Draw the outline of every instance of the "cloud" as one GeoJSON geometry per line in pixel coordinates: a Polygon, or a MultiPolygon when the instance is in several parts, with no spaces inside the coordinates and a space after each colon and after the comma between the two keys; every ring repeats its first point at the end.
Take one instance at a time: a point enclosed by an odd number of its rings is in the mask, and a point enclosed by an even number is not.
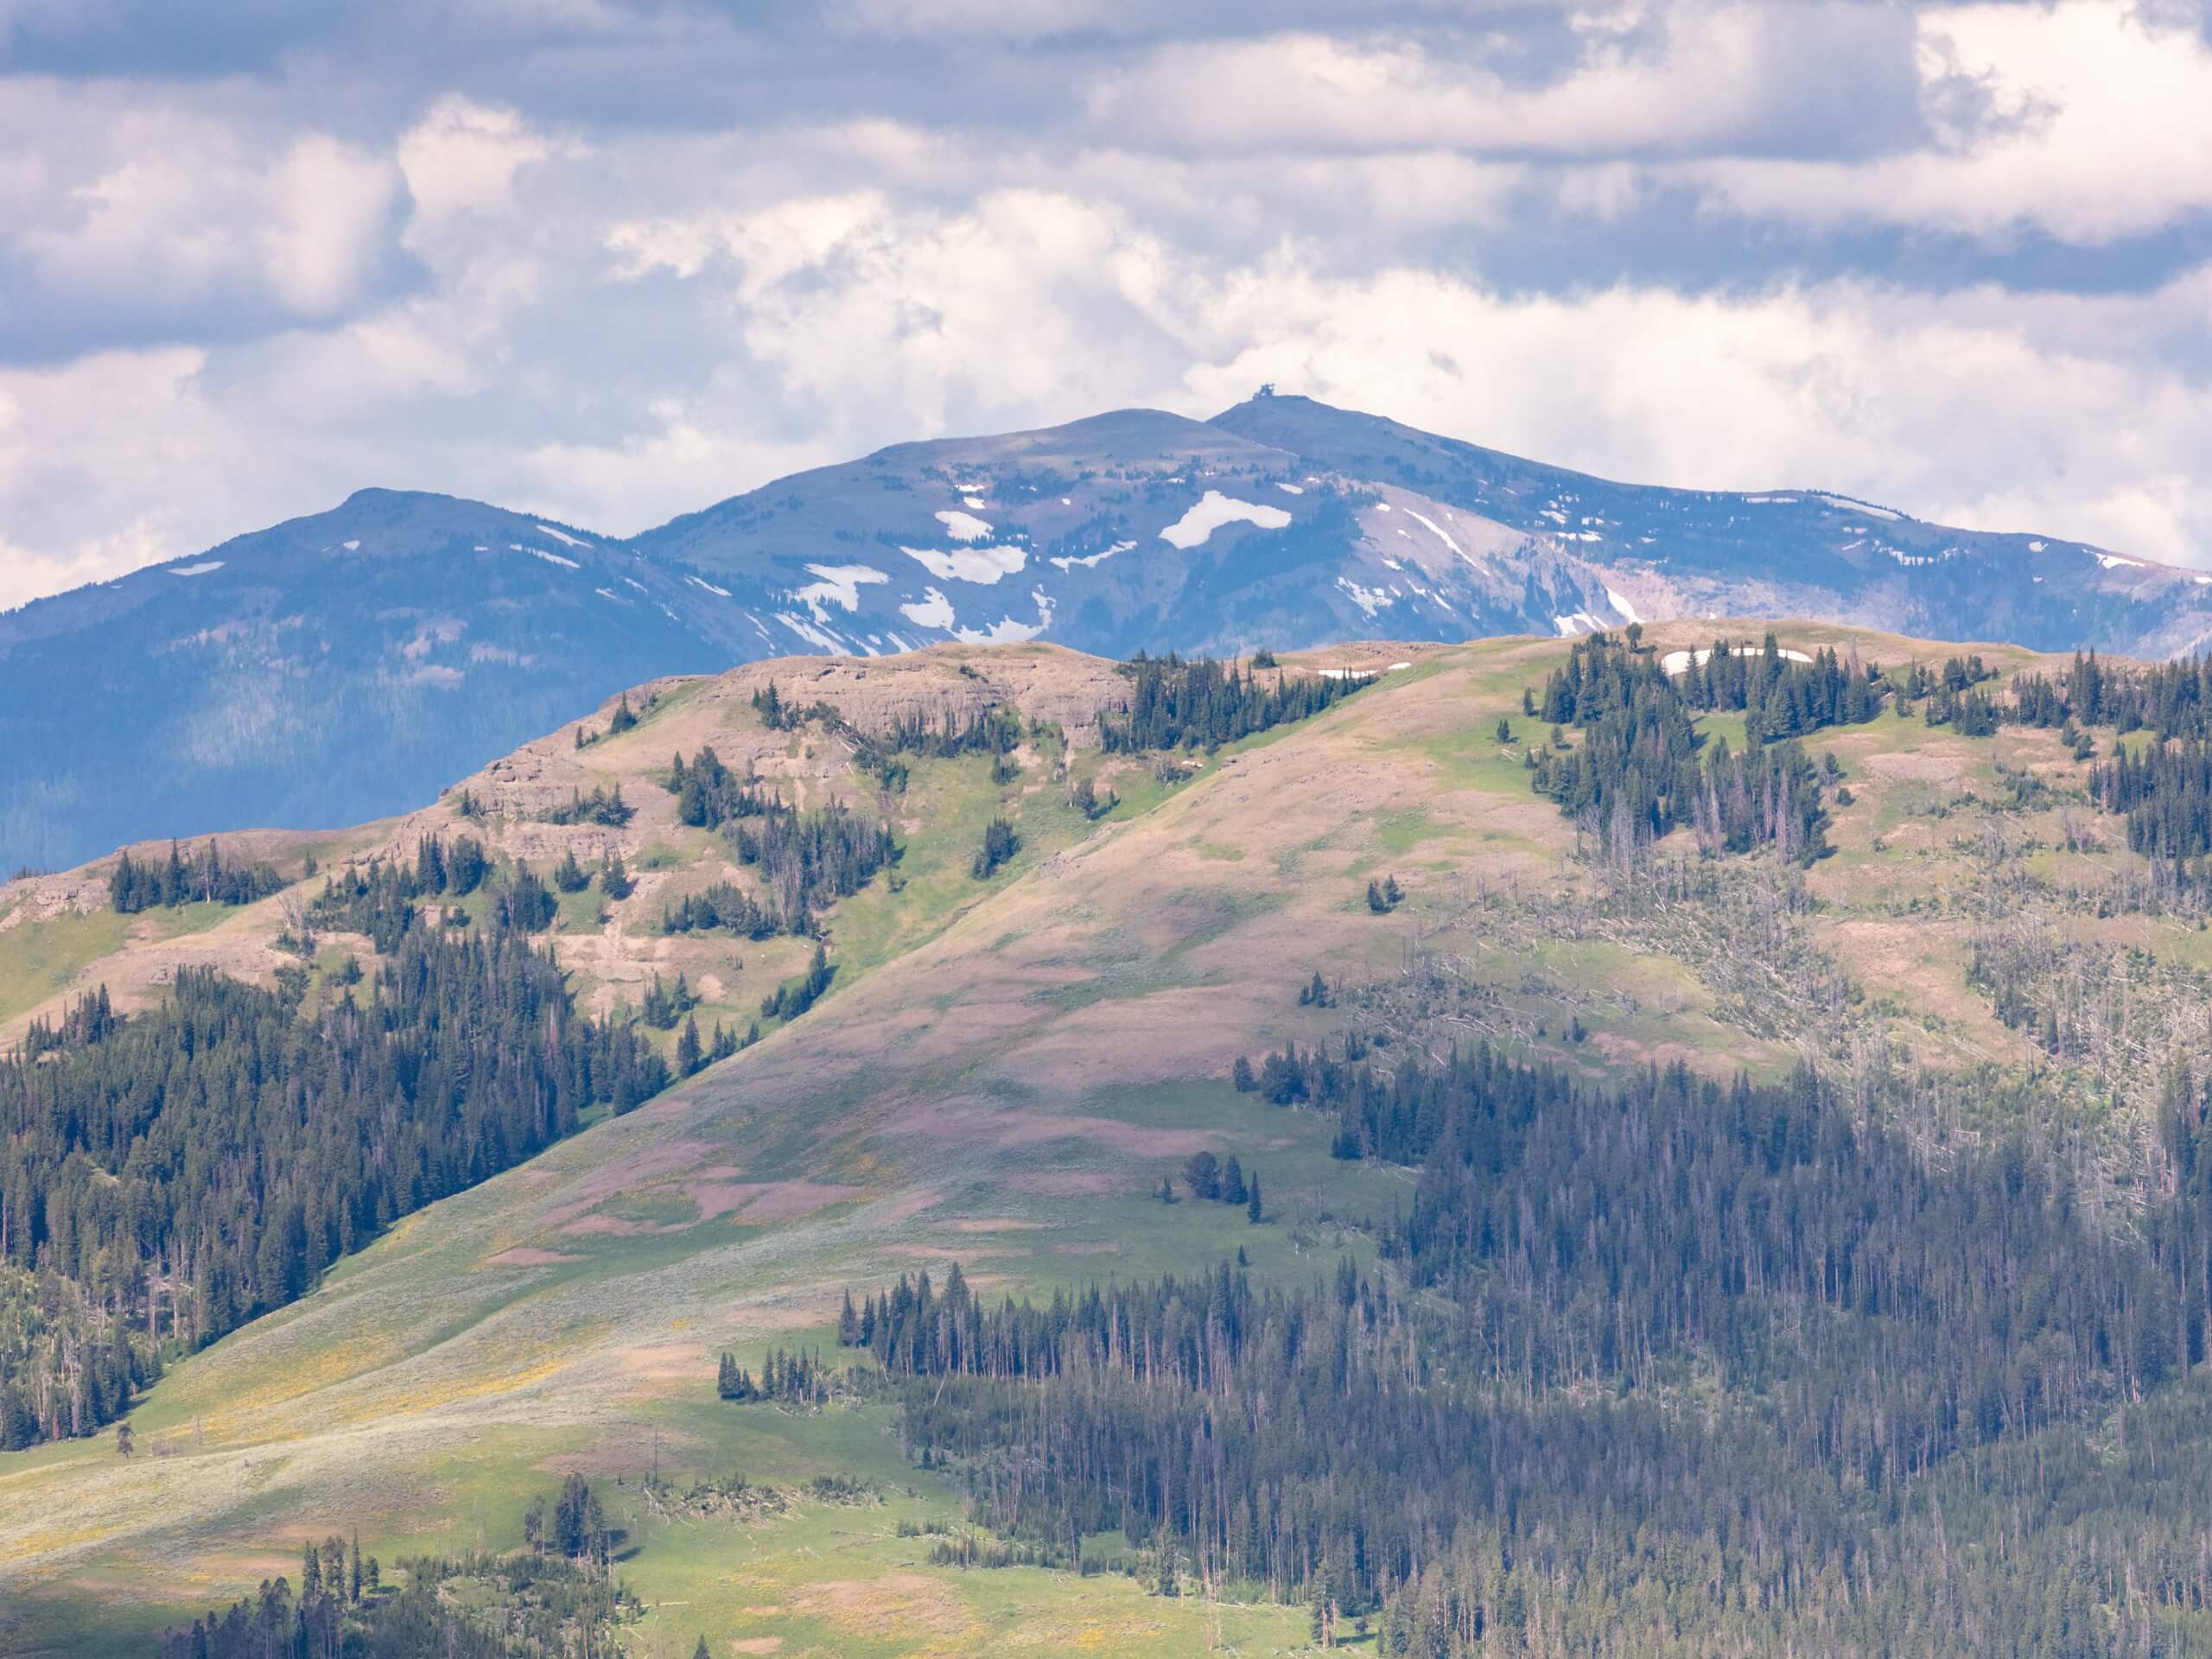
{"type": "Polygon", "coordinates": [[[212,334],[340,315],[393,284],[399,175],[388,158],[313,128],[290,132],[249,132],[188,111],[126,108],[101,95],[99,120],[55,88],[43,88],[0,124],[18,162],[0,172],[0,197],[9,210],[0,232],[0,343],[96,349],[124,340],[212,334]],[[89,133],[86,145],[57,151],[28,139],[27,130],[51,118],[89,133]]]}
{"type": "Polygon", "coordinates": [[[1043,424],[1135,403],[1207,416],[1264,380],[1589,470],[1668,483],[1834,487],[1975,524],[2022,526],[2212,564],[2212,494],[2196,463],[2212,436],[2212,56],[2201,7],[2088,3],[1928,7],[1841,0],[1282,1],[1195,9],[1162,0],[842,0],[829,7],[499,0],[319,11],[245,0],[200,30],[141,0],[0,0],[0,603],[178,555],[378,483],[448,490],[622,533],[798,469],[912,437],[1043,424]]]}
{"type": "Polygon", "coordinates": [[[1495,36],[1473,35],[1431,41],[1413,34],[1357,36],[1309,31],[1242,41],[1177,41],[1160,47],[1143,62],[1101,80],[1090,102],[1093,119],[1109,128],[1144,121],[1192,149],[1332,152],[1446,148],[1506,156],[1606,157],[1700,154],[1721,148],[1757,152],[1880,148],[1913,131],[1915,86],[1909,20],[1886,9],[1854,5],[1707,3],[1679,0],[1649,40],[1612,12],[1577,17],[1581,51],[1563,73],[1535,85],[1520,84],[1490,60],[1501,53],[1495,36]]]}
{"type": "Polygon", "coordinates": [[[1719,207],[1745,218],[1895,224],[1987,237],[2032,227],[2066,241],[2097,245],[2161,229],[2212,207],[2212,45],[2199,33],[2095,0],[2073,0],[2047,9],[1986,4],[1933,13],[1922,18],[1919,48],[1923,106],[1942,143],[1855,164],[1825,159],[1721,158],[1688,170],[1719,207]]]}

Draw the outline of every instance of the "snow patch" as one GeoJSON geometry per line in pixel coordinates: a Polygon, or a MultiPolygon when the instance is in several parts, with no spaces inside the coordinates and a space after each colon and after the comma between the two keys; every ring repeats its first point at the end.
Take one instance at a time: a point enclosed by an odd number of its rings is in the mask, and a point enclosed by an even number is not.
{"type": "Polygon", "coordinates": [[[1135,541],[1117,541],[1107,549],[1093,555],[1079,556],[1071,556],[1052,557],[1047,562],[1065,571],[1077,567],[1092,568],[1123,551],[1134,550],[1137,544],[1135,541]]]}
{"type": "MultiPolygon", "coordinates": [[[[949,509],[938,511],[934,516],[946,529],[948,534],[956,541],[974,542],[990,536],[993,525],[968,512],[949,509]]],[[[982,502],[974,498],[968,498],[971,505],[982,505],[982,502]]]]}
{"type": "Polygon", "coordinates": [[[985,499],[980,495],[969,494],[963,497],[963,505],[969,509],[981,510],[987,505],[985,499]]]}
{"type": "Polygon", "coordinates": [[[644,585],[634,578],[625,575],[623,580],[639,592],[643,594],[648,591],[644,585]]]}
{"type": "Polygon", "coordinates": [[[2097,554],[2096,558],[2100,565],[2107,569],[2114,568],[2141,568],[2141,562],[2110,554],[2097,554]]]}
{"type": "Polygon", "coordinates": [[[547,550],[517,543],[510,543],[511,550],[529,553],[548,563],[573,570],[581,569],[580,564],[575,561],[547,550]]]}
{"type": "Polygon", "coordinates": [[[534,525],[539,531],[569,546],[578,548],[588,548],[588,543],[543,523],[534,525]]]}
{"type": "Polygon", "coordinates": [[[1302,495],[1304,492],[1303,486],[1286,482],[1277,482],[1275,487],[1283,492],[1295,495],[1302,495]]]}
{"type": "Polygon", "coordinates": [[[595,593],[613,601],[622,602],[620,596],[603,586],[594,588],[595,593]]]}
{"type": "Polygon", "coordinates": [[[358,551],[361,544],[360,541],[357,538],[346,540],[340,544],[348,551],[358,551]]]}
{"type": "Polygon", "coordinates": [[[1745,498],[1748,503],[1757,505],[1789,505],[1797,503],[1798,498],[1792,496],[1760,495],[1745,498]]]}
{"type": "Polygon", "coordinates": [[[1456,555],[1465,560],[1468,556],[1453,537],[1426,516],[1409,508],[1408,514],[1439,537],[1456,555]]]}
{"type": "Polygon", "coordinates": [[[1639,623],[1643,621],[1629,600],[1615,590],[1607,588],[1605,591],[1608,601],[1618,613],[1628,623],[1639,623]]]}
{"type": "MultiPolygon", "coordinates": [[[[1708,647],[1693,651],[1679,650],[1667,653],[1659,659],[1662,671],[1670,676],[1681,675],[1694,665],[1702,666],[1712,656],[1712,649],[1708,647]]],[[[1807,653],[1790,648],[1781,648],[1779,654],[1784,660],[1809,664],[1815,659],[1807,653]]],[[[1737,657],[1751,657],[1764,654],[1764,646],[1738,645],[1731,648],[1731,654],[1737,657]]]]}
{"type": "Polygon", "coordinates": [[[957,619],[953,607],[946,596],[934,588],[927,588],[925,600],[903,603],[899,607],[901,613],[918,626],[940,629],[951,629],[957,619]]]}
{"type": "Polygon", "coordinates": [[[726,599],[732,597],[729,591],[709,582],[696,575],[686,575],[685,580],[693,585],[709,594],[726,599]]]}
{"type": "Polygon", "coordinates": [[[831,653],[842,653],[842,643],[833,633],[812,625],[804,619],[785,613],[774,613],[775,620],[790,629],[802,639],[831,653]]]}
{"type": "Polygon", "coordinates": [[[2032,553],[2039,553],[2046,550],[2048,543],[2042,540],[2031,540],[2028,544],[2028,550],[2032,553]]]}
{"type": "Polygon", "coordinates": [[[1344,590],[1353,601],[1370,619],[1382,609],[1386,608],[1394,601],[1391,595],[1386,589],[1368,589],[1341,575],[1337,580],[1337,586],[1344,590]]]}
{"type": "Polygon", "coordinates": [[[172,575],[181,577],[194,577],[211,573],[223,568],[225,562],[220,560],[205,560],[188,565],[172,569],[169,572],[172,575]]]}
{"type": "Polygon", "coordinates": [[[1261,529],[1277,530],[1291,524],[1291,515],[1285,510],[1244,502],[1209,489],[1198,504],[1190,508],[1177,522],[1159,531],[1160,537],[1179,549],[1187,549],[1204,544],[1215,530],[1232,522],[1248,522],[1261,529]]]}
{"type": "Polygon", "coordinates": [[[859,588],[861,585],[890,582],[888,574],[865,565],[829,566],[810,563],[804,568],[821,581],[794,591],[791,597],[808,606],[817,623],[827,623],[822,605],[833,602],[849,613],[855,613],[859,603],[859,588]]]}
{"type": "Polygon", "coordinates": [[[1852,500],[1847,498],[1817,493],[1813,499],[1840,509],[1888,521],[1895,522],[1902,519],[1903,515],[1893,511],[1852,500]]]}
{"type": "Polygon", "coordinates": [[[1554,624],[1562,637],[1572,638],[1583,632],[1598,632],[1603,631],[1605,626],[1586,611],[1580,611],[1567,615],[1553,617],[1554,624]]]}
{"type": "Polygon", "coordinates": [[[1021,643],[1036,639],[1049,628],[1054,605],[1052,599],[1040,589],[1033,589],[1032,597],[1039,609],[1039,619],[1034,625],[1020,622],[1008,615],[988,630],[963,628],[955,630],[956,637],[966,643],[989,645],[1021,643]]]}
{"type": "Polygon", "coordinates": [[[996,582],[1001,576],[1020,572],[1026,563],[1027,549],[1013,544],[996,544],[980,547],[943,550],[903,547],[899,550],[923,564],[931,574],[944,580],[959,580],[987,586],[996,582]]]}

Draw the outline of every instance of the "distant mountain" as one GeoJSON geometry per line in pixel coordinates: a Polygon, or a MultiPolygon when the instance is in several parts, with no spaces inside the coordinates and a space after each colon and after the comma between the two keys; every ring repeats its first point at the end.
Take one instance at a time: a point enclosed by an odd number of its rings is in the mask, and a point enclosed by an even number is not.
{"type": "Polygon", "coordinates": [[[1891,508],[1812,489],[1705,493],[1610,482],[1299,397],[1262,396],[1222,413],[1211,424],[1295,456],[1308,467],[1382,491],[1405,490],[1560,549],[1577,568],[1612,593],[1616,617],[1632,607],[1649,620],[1710,616],[1798,616],[1869,626],[1927,638],[1997,641],[2061,652],[2086,646],[2135,658],[2164,658],[2202,650],[2212,640],[2212,577],[2083,543],[2026,534],[1962,531],[1919,520],[1891,508]]]}
{"type": "Polygon", "coordinates": [[[1506,632],[1581,632],[1641,618],[1798,615],[1921,634],[2165,658],[2212,639],[2212,578],[2058,539],[1954,530],[1819,491],[1694,492],[1611,483],[1299,397],[1262,395],[1202,423],[1158,411],[1125,410],[1037,432],[896,446],[861,460],[785,479],[637,537],[639,550],[781,592],[781,601],[747,620],[782,650],[878,652],[953,637],[978,642],[1044,636],[1086,652],[1215,651],[1372,637],[1455,640],[1506,632]]]}
{"type": "Polygon", "coordinates": [[[197,833],[253,825],[328,827],[423,801],[490,757],[591,708],[614,689],[662,672],[720,668],[747,653],[705,585],[601,537],[449,497],[365,489],[336,508],[0,617],[0,862],[58,868],[152,833],[197,833]]]}
{"type": "Polygon", "coordinates": [[[1801,615],[1929,636],[2165,658],[2212,640],[2212,578],[2047,537],[1956,531],[1821,491],[1693,492],[1611,483],[1296,397],[1261,395],[1204,423],[1155,410],[1120,410],[1041,431],[898,445],[857,461],[798,474],[621,542],[469,501],[372,489],[335,508],[0,618],[0,867],[67,865],[157,831],[346,823],[422,802],[445,783],[645,677],[792,653],[880,654],[938,642],[1046,639],[1099,655],[1305,646],[1361,637],[1455,640],[1507,632],[1574,633],[1643,618],[1801,615]]]}

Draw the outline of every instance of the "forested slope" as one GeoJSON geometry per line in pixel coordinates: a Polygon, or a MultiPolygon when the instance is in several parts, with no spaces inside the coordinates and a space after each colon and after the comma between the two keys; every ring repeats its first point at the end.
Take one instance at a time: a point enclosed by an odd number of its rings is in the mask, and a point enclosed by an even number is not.
{"type": "MultiPolygon", "coordinates": [[[[27,1587],[18,1630],[53,1644],[86,1583],[113,1588],[109,1630],[220,1612],[278,1540],[351,1530],[382,1560],[532,1548],[526,1503],[573,1471],[592,1479],[640,1607],[630,1640],[753,1651],[1273,1650],[1362,1643],[1384,1653],[2191,1653],[2209,1650],[2206,1128],[2212,1046],[2207,854],[2192,841],[2206,673],[1779,625],[1703,624],[1581,639],[1345,653],[1319,665],[1399,671],[1285,687],[1249,666],[1113,671],[1090,737],[1002,706],[822,702],[787,675],[705,696],[666,690],[620,734],[601,715],[449,807],[445,839],[486,838],[480,892],[413,902],[493,923],[518,859],[557,898],[550,930],[587,1022],[692,998],[728,1030],[810,986],[809,1011],[663,1094],[400,1223],[295,1303],[174,1365],[132,1413],[136,1454],[81,1440],[0,1468],[41,1514],[0,1521],[0,1570],[27,1587]],[[205,1564],[206,1593],[145,1573],[156,1557],[205,1564]],[[596,886],[619,853],[639,889],[611,900],[596,886]],[[875,823],[898,855],[864,870],[875,823]],[[568,854],[593,885],[562,895],[568,854]]],[[[672,1058],[683,1016],[638,1034],[672,1058]]]]}

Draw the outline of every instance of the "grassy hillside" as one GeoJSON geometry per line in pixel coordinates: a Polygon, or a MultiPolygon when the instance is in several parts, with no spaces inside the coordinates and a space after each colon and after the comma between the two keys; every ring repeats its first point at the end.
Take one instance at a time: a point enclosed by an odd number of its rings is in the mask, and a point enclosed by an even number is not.
{"type": "MultiPolygon", "coordinates": [[[[1325,714],[1168,770],[1099,753],[1084,728],[1118,685],[1107,665],[1037,647],[933,652],[892,663],[775,664],[641,690],[635,728],[579,747],[566,728],[487,769],[422,813],[312,843],[323,869],[457,827],[464,786],[494,855],[539,867],[620,851],[639,881],[632,898],[566,901],[555,942],[588,1002],[608,1010],[681,971],[703,997],[698,1017],[749,1024],[764,994],[804,966],[804,941],[660,937],[662,905],[741,871],[658,784],[672,754],[709,744],[811,804],[831,798],[891,811],[906,848],[895,872],[831,912],[826,929],[838,977],[817,1008],[656,1101],[399,1224],[305,1299],[178,1364],[135,1412],[136,1457],[105,1436],[0,1457],[0,1652],[109,1653],[296,1566],[302,1540],[354,1530],[378,1556],[518,1544],[524,1503],[580,1471],[606,1495],[624,1576],[650,1608],[630,1650],[855,1654],[1274,1651],[1306,1641],[1304,1610],[1156,1597],[1130,1577],[931,1566],[930,1527],[960,1523],[955,1487],[901,1456],[892,1408],[863,1401],[804,1412],[715,1399],[715,1354],[758,1368],[772,1344],[830,1345],[842,1292],[954,1262],[994,1298],[1204,1267],[1244,1250],[1262,1282],[1301,1283],[1372,1253],[1365,1223],[1408,1202],[1407,1172],[1330,1157],[1330,1123],[1229,1087],[1234,1058],[1340,1030],[1347,1011],[1408,1043],[1485,1039],[1601,1081],[1678,1058],[1717,1075],[1923,1067],[1929,1136],[1967,1135],[2011,1082],[2077,1115],[2109,1201],[2126,1204],[2158,1084],[2143,1055],[2196,1053],[2211,950],[2199,915],[2118,902],[2133,878],[2114,825],[2077,798],[2088,770],[2045,731],[1968,738],[1911,716],[1815,734],[1852,798],[1832,808],[1834,853],[1800,877],[1755,858],[1719,860],[1696,895],[1618,870],[1529,785],[1522,751],[1548,735],[1522,708],[1567,645],[1560,640],[1314,653],[1307,664],[1399,668],[1325,714]],[[767,730],[752,693],[797,673],[863,732],[903,711],[998,696],[1043,721],[999,783],[984,755],[916,760],[904,797],[881,800],[833,729],[767,730]],[[2050,939],[2133,988],[2113,1039],[2056,1070],[1974,978],[1977,954],[2050,939]],[[1196,1150],[1236,1154],[1266,1179],[1269,1217],[1153,1195],[1196,1150]],[[734,1475],[793,1494],[780,1513],[732,1517],[681,1500],[692,1484],[734,1475]],[[538,821],[573,791],[619,785],[637,816],[620,829],[538,821]],[[982,826],[996,813],[1017,826],[1021,851],[988,882],[969,871],[982,826]],[[1084,775],[1122,804],[1090,823],[1068,801],[1084,775]],[[1340,989],[1335,1008],[1301,1007],[1298,991],[1319,970],[1340,989]],[[823,1474],[861,1483],[860,1502],[806,1495],[823,1474]],[[1386,876],[1408,896],[1379,915],[1364,892],[1386,876]]],[[[130,918],[71,908],[97,890],[97,871],[0,889],[0,1041],[72,990],[106,982],[126,1004],[154,997],[180,960],[271,973],[288,894],[231,913],[130,918]]],[[[1892,669],[1951,649],[1830,627],[1785,625],[1786,645],[1843,645],[1892,669]]],[[[1652,629],[1662,651],[1745,631],[1708,624],[1652,629]]],[[[270,836],[255,849],[290,872],[310,843],[270,836]]],[[[1982,647],[2006,671],[2037,659],[1982,647]]]]}

